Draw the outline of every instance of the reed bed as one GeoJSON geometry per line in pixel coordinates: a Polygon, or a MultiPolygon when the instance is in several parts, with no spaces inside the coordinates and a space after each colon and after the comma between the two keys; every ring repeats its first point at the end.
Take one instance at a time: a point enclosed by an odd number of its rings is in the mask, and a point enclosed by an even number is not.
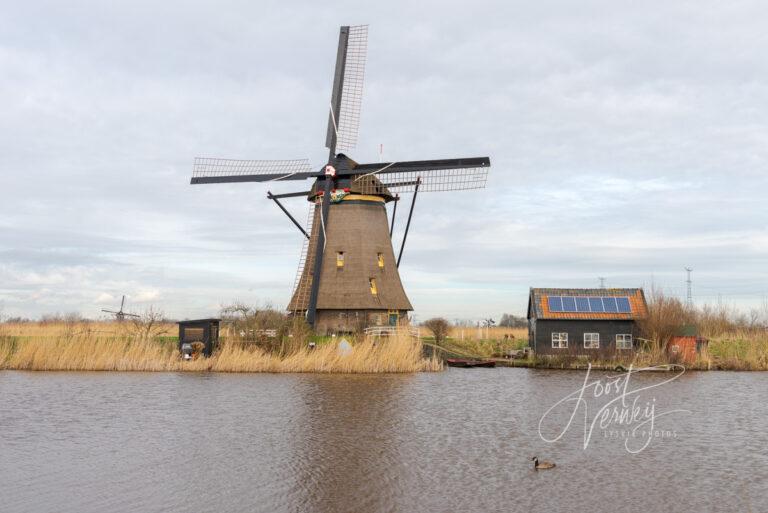
{"type": "Polygon", "coordinates": [[[764,330],[738,330],[719,335],[710,339],[707,353],[713,367],[718,369],[729,370],[768,370],[768,333],[764,330]]]}
{"type": "Polygon", "coordinates": [[[47,371],[182,371],[303,373],[398,373],[442,370],[442,364],[438,359],[423,357],[421,343],[406,336],[393,337],[377,341],[363,339],[353,343],[349,352],[341,352],[334,342],[319,345],[316,349],[303,348],[282,356],[264,351],[256,346],[224,342],[212,357],[186,361],[181,359],[174,343],[165,343],[126,336],[107,336],[91,333],[83,333],[66,336],[39,336],[24,337],[4,335],[0,337],[0,369],[47,371]]]}

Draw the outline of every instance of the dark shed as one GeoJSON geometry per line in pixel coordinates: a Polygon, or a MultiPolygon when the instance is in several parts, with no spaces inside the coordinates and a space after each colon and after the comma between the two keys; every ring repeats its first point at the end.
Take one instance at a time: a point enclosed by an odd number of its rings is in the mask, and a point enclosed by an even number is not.
{"type": "Polygon", "coordinates": [[[529,345],[538,355],[585,355],[591,357],[599,357],[619,351],[632,350],[635,346],[635,338],[638,333],[637,320],[647,316],[647,303],[642,289],[579,289],[531,288],[528,307],[529,335],[529,345]]]}
{"type": "Polygon", "coordinates": [[[196,342],[200,342],[204,344],[203,355],[207,357],[211,356],[213,349],[218,343],[220,319],[199,319],[197,320],[187,320],[178,322],[179,328],[179,350],[181,351],[183,344],[190,344],[196,342]]]}

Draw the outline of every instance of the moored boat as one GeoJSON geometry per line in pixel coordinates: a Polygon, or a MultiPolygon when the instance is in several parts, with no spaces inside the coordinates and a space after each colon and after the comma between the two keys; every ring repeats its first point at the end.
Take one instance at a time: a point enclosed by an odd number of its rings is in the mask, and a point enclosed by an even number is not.
{"type": "Polygon", "coordinates": [[[495,367],[496,362],[492,360],[466,359],[462,358],[449,358],[445,360],[448,366],[464,368],[470,368],[479,367],[488,368],[495,367]]]}

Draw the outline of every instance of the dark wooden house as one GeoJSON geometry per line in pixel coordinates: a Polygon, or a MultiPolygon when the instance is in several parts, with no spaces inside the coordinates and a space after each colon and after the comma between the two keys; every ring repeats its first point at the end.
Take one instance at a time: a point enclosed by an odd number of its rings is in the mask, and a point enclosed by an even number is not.
{"type": "Polygon", "coordinates": [[[591,357],[598,357],[618,351],[632,351],[635,347],[635,339],[638,333],[636,321],[647,316],[647,303],[642,289],[574,289],[532,288],[530,292],[527,317],[529,322],[529,345],[537,355],[583,355],[591,357]]]}

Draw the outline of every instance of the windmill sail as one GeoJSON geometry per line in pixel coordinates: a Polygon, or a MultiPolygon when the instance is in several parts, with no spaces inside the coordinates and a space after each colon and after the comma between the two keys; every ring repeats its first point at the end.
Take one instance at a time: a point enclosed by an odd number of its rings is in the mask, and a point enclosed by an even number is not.
{"type": "Polygon", "coordinates": [[[362,183],[365,177],[376,176],[378,180],[369,180],[364,182],[362,193],[367,194],[376,194],[377,183],[385,187],[391,193],[401,193],[414,192],[417,182],[420,181],[419,192],[437,192],[485,188],[491,161],[486,157],[474,158],[432,160],[369,164],[361,164],[354,168],[355,173],[363,173],[352,179],[362,183]]]}
{"type": "Polygon", "coordinates": [[[247,182],[262,182],[288,180],[302,180],[319,174],[312,170],[308,159],[278,160],[243,160],[197,157],[194,161],[191,184],[216,183],[247,182]]]}
{"type": "Polygon", "coordinates": [[[330,149],[332,154],[348,151],[356,147],[359,129],[366,59],[367,55],[368,25],[341,26],[328,124],[326,140],[326,146],[330,149]]]}

